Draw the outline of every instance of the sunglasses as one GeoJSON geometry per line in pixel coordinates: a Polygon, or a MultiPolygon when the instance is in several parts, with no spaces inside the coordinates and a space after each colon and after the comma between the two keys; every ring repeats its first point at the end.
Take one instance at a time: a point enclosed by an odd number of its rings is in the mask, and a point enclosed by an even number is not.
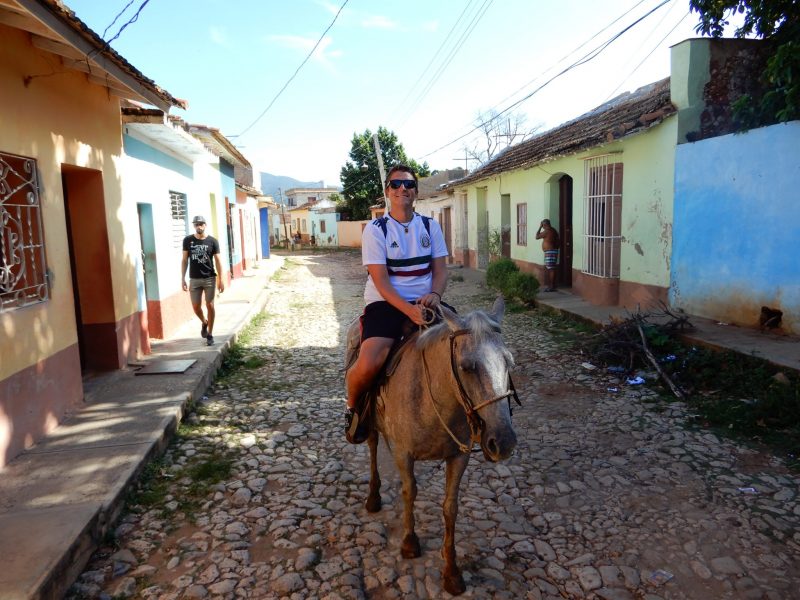
{"type": "Polygon", "coordinates": [[[406,189],[414,189],[418,186],[414,180],[408,180],[406,179],[402,180],[398,179],[394,179],[389,181],[389,186],[393,189],[399,189],[402,185],[406,189]]]}

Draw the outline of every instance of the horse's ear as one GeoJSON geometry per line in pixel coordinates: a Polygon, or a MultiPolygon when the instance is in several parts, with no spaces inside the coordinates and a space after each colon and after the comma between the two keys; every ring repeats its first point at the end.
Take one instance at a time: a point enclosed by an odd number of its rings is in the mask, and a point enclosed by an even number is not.
{"type": "Polygon", "coordinates": [[[505,307],[505,301],[502,295],[498,296],[494,303],[489,316],[490,318],[500,324],[504,315],[505,307]]]}
{"type": "Polygon", "coordinates": [[[459,330],[463,328],[463,324],[462,324],[458,315],[443,305],[439,305],[443,319],[446,324],[451,331],[455,331],[459,330]]]}

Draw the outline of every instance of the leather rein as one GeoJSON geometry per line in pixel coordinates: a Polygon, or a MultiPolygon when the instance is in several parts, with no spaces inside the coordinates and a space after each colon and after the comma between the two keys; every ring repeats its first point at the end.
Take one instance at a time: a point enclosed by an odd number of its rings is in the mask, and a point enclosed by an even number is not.
{"type": "Polygon", "coordinates": [[[467,418],[471,433],[469,446],[459,440],[447,425],[442,417],[432,392],[430,374],[424,350],[422,352],[422,359],[429,395],[436,414],[444,428],[457,445],[462,453],[470,453],[475,442],[479,442],[485,423],[478,413],[482,408],[507,398],[511,411],[511,398],[521,407],[521,403],[510,375],[508,373],[508,387],[507,391],[497,396],[476,404],[468,394],[459,375],[456,357],[456,339],[460,336],[473,334],[469,329],[462,329],[449,332],[449,346],[451,371],[458,388],[458,401],[467,418]]]}

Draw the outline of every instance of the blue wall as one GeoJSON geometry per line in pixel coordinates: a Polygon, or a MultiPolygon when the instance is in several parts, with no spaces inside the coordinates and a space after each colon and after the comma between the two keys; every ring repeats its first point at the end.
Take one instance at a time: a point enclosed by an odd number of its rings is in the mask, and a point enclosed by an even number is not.
{"type": "Polygon", "coordinates": [[[264,258],[270,258],[270,226],[269,211],[267,207],[263,207],[259,209],[260,221],[261,242],[262,256],[264,258]]]}
{"type": "Polygon", "coordinates": [[[124,133],[123,138],[124,151],[127,155],[140,160],[152,163],[173,171],[189,179],[193,179],[193,165],[184,163],[171,156],[156,149],[124,133]]]}
{"type": "Polygon", "coordinates": [[[733,134],[678,146],[676,150],[674,217],[670,302],[694,314],[743,325],[757,325],[761,306],[765,305],[782,310],[784,329],[800,333],[800,121],[733,134]]]}

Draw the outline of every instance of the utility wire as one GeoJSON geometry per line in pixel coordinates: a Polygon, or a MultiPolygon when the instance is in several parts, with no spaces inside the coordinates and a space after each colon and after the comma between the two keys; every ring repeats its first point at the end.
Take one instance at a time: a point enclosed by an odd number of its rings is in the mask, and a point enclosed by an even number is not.
{"type": "Polygon", "coordinates": [[[108,31],[126,11],[133,3],[136,0],[129,0],[125,7],[116,15],[112,21],[104,30],[101,36],[104,40],[108,31]]]}
{"type": "Polygon", "coordinates": [[[620,83],[608,96],[604,101],[605,102],[611,99],[622,86],[661,45],[690,14],[691,11],[687,11],[670,30],[665,36],[664,35],[653,48],[620,83]]]}
{"type": "Polygon", "coordinates": [[[331,22],[322,34],[312,49],[296,70],[268,105],[255,120],[242,131],[234,137],[241,137],[248,131],[267,113],[291,82],[297,75],[302,68],[311,57],[328,32],[333,26],[344,8],[348,4],[349,0],[345,0],[331,22]]]}
{"type": "Polygon", "coordinates": [[[636,4],[627,10],[594,34],[574,49],[565,55],[550,67],[522,86],[512,93],[508,95],[486,111],[489,112],[513,97],[543,77],[562,63],[569,57],[585,46],[613,25],[632,12],[647,0],[640,0],[636,4]]]}
{"type": "MultiPolygon", "coordinates": [[[[417,80],[418,82],[426,74],[447,43],[460,22],[474,1],[475,0],[468,0],[464,8],[456,21],[453,25],[448,33],[431,59],[422,71],[417,80]]],[[[409,86],[410,88],[407,94],[395,110],[396,113],[415,92],[415,86],[409,86]]]]}
{"type": "Polygon", "coordinates": [[[590,61],[596,57],[611,44],[625,33],[641,22],[663,6],[672,0],[663,0],[659,4],[626,27],[570,65],[552,77],[525,96],[519,100],[513,103],[487,120],[479,124],[464,134],[428,153],[421,156],[420,158],[425,158],[463,139],[479,129],[495,120],[507,112],[523,103],[558,78],[575,68],[590,61]]]}
{"type": "Polygon", "coordinates": [[[475,14],[472,20],[449,53],[445,60],[439,67],[430,77],[426,86],[420,94],[414,104],[404,115],[400,122],[400,125],[404,124],[417,109],[424,99],[452,61],[490,7],[494,0],[484,0],[484,2],[475,14]]]}

